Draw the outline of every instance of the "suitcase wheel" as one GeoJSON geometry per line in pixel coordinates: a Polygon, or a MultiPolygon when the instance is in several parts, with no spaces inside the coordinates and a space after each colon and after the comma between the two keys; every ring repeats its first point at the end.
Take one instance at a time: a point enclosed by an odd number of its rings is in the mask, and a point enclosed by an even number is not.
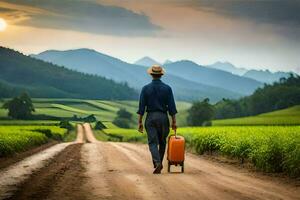
{"type": "MultiPolygon", "coordinates": [[[[184,162],[183,162],[179,164],[181,167],[181,172],[184,173],[184,162]]],[[[171,162],[168,162],[168,171],[170,174],[171,170],[171,162]]],[[[179,165],[177,163],[176,162],[175,166],[179,165]]]]}

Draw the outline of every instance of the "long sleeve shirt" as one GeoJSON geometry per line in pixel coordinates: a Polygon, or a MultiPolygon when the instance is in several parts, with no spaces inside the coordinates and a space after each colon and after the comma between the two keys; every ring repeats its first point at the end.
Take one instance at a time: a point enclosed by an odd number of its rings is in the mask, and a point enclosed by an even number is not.
{"type": "Polygon", "coordinates": [[[146,109],[146,112],[153,112],[158,111],[166,113],[168,112],[170,116],[176,115],[177,111],[172,90],[171,87],[164,83],[160,80],[155,78],[152,82],[143,87],[140,95],[139,106],[137,113],[141,115],[144,115],[146,109]]]}

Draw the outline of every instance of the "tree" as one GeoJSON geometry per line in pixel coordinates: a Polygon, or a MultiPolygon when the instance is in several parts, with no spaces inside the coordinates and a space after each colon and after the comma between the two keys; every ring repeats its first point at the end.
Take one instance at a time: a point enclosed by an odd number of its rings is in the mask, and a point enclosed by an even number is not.
{"type": "Polygon", "coordinates": [[[125,109],[123,108],[122,108],[117,112],[117,116],[114,120],[113,123],[119,127],[124,128],[130,128],[130,124],[132,116],[132,114],[125,109]]]}
{"type": "Polygon", "coordinates": [[[204,101],[200,102],[194,102],[192,106],[188,111],[188,116],[187,121],[189,125],[194,126],[201,126],[205,124],[210,124],[207,122],[209,122],[213,119],[215,112],[214,106],[209,103],[209,99],[205,99],[204,101]]]}
{"type": "Polygon", "coordinates": [[[30,96],[26,93],[22,93],[20,96],[16,97],[9,101],[4,104],[3,107],[4,108],[9,110],[8,115],[9,116],[15,119],[28,119],[32,116],[32,112],[36,111],[35,110],[32,102],[30,96]]]}
{"type": "Polygon", "coordinates": [[[83,119],[86,123],[87,122],[91,123],[96,121],[97,120],[95,116],[93,115],[95,114],[92,114],[88,116],[83,119]]]}
{"type": "Polygon", "coordinates": [[[71,123],[67,120],[62,120],[62,122],[61,120],[59,124],[60,128],[64,128],[70,131],[71,130],[74,128],[71,123]]]}
{"type": "Polygon", "coordinates": [[[258,88],[252,95],[242,98],[238,100],[224,100],[219,102],[215,105],[216,113],[216,118],[218,119],[240,117],[254,115],[273,111],[286,108],[300,104],[300,76],[292,74],[287,78],[281,78],[279,81],[272,84],[265,84],[263,88],[258,88]]]}
{"type": "Polygon", "coordinates": [[[130,123],[131,121],[125,118],[115,118],[113,122],[115,125],[121,128],[130,128],[130,123]]]}
{"type": "Polygon", "coordinates": [[[132,115],[132,114],[125,109],[123,108],[121,108],[117,113],[118,117],[120,118],[124,118],[131,119],[132,115]]]}

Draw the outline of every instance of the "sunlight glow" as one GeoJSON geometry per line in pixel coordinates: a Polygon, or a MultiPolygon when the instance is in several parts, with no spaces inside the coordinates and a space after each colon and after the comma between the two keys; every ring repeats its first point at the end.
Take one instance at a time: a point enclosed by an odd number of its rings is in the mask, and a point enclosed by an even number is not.
{"type": "Polygon", "coordinates": [[[0,31],[4,31],[6,29],[7,25],[6,21],[2,18],[0,18],[0,31]]]}

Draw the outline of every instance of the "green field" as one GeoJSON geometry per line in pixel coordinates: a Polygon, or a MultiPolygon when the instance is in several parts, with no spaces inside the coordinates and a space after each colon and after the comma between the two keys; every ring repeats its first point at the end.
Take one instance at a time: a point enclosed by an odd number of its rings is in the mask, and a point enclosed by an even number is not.
{"type": "Polygon", "coordinates": [[[179,129],[179,133],[185,136],[188,146],[193,149],[196,153],[201,154],[208,152],[218,152],[221,154],[240,159],[241,161],[248,160],[252,162],[256,168],[260,169],[267,172],[285,172],[293,176],[300,176],[300,126],[236,126],[232,127],[228,126],[228,127],[188,128],[183,128],[179,129]]]}
{"type": "Polygon", "coordinates": [[[146,143],[147,139],[146,137],[146,133],[140,133],[135,129],[128,129],[117,128],[113,129],[105,129],[104,132],[109,136],[112,141],[113,139],[125,142],[141,142],[146,143]]]}
{"type": "Polygon", "coordinates": [[[14,125],[12,126],[6,125],[8,126],[0,126],[0,157],[12,154],[16,152],[24,151],[32,147],[46,143],[50,140],[48,139],[62,140],[67,132],[67,130],[60,128],[56,126],[28,126],[24,125],[18,126],[14,125]]]}
{"type": "Polygon", "coordinates": [[[236,126],[245,125],[300,125],[300,106],[295,106],[290,108],[282,110],[272,112],[259,115],[255,116],[239,118],[234,119],[214,120],[212,124],[214,125],[212,126],[233,126],[238,125],[236,126]]]}
{"type": "MultiPolygon", "coordinates": [[[[101,121],[105,124],[110,128],[117,128],[111,122],[115,119],[117,111],[122,108],[123,108],[130,112],[133,116],[131,126],[133,128],[136,126],[137,116],[136,112],[138,108],[138,101],[114,101],[92,100],[68,99],[32,99],[36,111],[32,114],[36,115],[43,115],[52,117],[69,118],[73,117],[75,114],[78,117],[85,117],[89,115],[94,114],[97,119],[101,121]]],[[[178,110],[180,114],[177,120],[180,127],[186,125],[186,117],[187,113],[186,111],[191,105],[190,103],[182,102],[177,102],[178,110]]],[[[7,111],[0,107],[0,118],[4,119],[0,121],[0,125],[13,124],[31,124],[32,121],[14,120],[7,120],[7,111]]],[[[52,124],[58,123],[58,121],[42,120],[36,120],[32,123],[37,124],[52,124]]],[[[2,106],[1,102],[0,106],[2,106]]]]}

